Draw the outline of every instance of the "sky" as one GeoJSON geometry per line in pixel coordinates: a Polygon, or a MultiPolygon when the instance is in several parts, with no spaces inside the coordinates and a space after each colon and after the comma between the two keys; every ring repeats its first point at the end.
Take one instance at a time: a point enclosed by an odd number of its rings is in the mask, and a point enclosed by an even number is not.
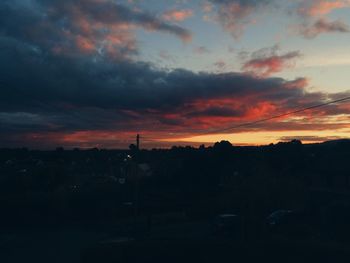
{"type": "Polygon", "coordinates": [[[127,148],[138,132],[141,136],[141,146],[147,148],[181,145],[209,145],[217,141],[227,140],[236,145],[258,145],[298,139],[305,143],[310,143],[350,137],[350,100],[264,122],[232,129],[227,128],[350,96],[350,0],[295,0],[163,0],[1,0],[0,5],[0,147],[28,147],[36,149],[50,149],[60,146],[67,148],[127,148]]]}

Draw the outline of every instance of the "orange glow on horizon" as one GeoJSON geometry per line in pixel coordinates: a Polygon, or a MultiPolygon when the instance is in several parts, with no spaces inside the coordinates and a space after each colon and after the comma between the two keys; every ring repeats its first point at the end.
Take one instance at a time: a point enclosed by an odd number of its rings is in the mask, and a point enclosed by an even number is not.
{"type": "Polygon", "coordinates": [[[248,132],[225,134],[212,134],[189,137],[184,138],[168,139],[162,139],[161,141],[175,142],[202,143],[214,143],[223,140],[231,141],[230,142],[235,145],[266,145],[272,143],[276,143],[283,140],[283,138],[297,138],[295,139],[303,138],[307,138],[303,143],[315,143],[322,142],[326,140],[338,139],[343,138],[350,138],[350,130],[344,130],[335,131],[334,130],[312,131],[266,131],[248,132]]]}

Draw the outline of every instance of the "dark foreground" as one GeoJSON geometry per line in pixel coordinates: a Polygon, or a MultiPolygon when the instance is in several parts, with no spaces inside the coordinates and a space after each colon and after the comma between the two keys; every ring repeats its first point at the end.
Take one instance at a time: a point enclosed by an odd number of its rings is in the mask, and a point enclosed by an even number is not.
{"type": "Polygon", "coordinates": [[[141,236],[133,238],[128,237],[110,238],[86,248],[81,251],[81,263],[109,262],[197,262],[294,262],[349,262],[350,258],[350,243],[346,242],[331,241],[320,237],[314,237],[277,235],[265,232],[259,237],[242,232],[238,228],[235,233],[218,233],[213,230],[211,221],[184,222],[180,224],[174,224],[155,228],[141,236]]]}
{"type": "Polygon", "coordinates": [[[33,151],[26,149],[0,149],[0,263],[35,262],[80,262],[84,263],[99,262],[277,262],[350,262],[350,169],[348,165],[350,149],[350,140],[312,145],[303,145],[297,141],[260,147],[235,147],[224,141],[207,148],[175,147],[168,150],[143,150],[133,149],[122,151],[92,149],[80,150],[33,151]],[[230,231],[218,230],[212,218],[224,214],[237,214],[238,221],[231,222],[230,231]]]}
{"type": "Polygon", "coordinates": [[[194,240],[179,239],[177,240],[144,240],[122,244],[110,244],[91,249],[83,253],[82,262],[309,262],[349,262],[350,256],[350,249],[332,245],[274,240],[264,241],[234,242],[219,240],[202,239],[194,240]]]}
{"type": "Polygon", "coordinates": [[[319,237],[292,237],[270,234],[266,233],[261,237],[246,236],[239,232],[228,236],[214,233],[210,221],[196,221],[162,225],[148,229],[138,223],[132,222],[124,222],[120,224],[92,226],[76,226],[57,228],[36,228],[8,229],[0,234],[0,262],[6,263],[29,262],[79,262],[83,263],[152,262],[309,262],[349,262],[350,256],[350,243],[323,239],[319,237]]]}

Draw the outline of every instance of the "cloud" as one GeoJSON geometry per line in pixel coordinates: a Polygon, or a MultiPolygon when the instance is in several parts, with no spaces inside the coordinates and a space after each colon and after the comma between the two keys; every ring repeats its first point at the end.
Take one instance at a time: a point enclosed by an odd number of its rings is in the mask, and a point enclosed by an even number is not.
{"type": "Polygon", "coordinates": [[[226,64],[223,60],[219,60],[215,62],[214,65],[219,71],[221,71],[225,69],[226,68],[226,64]]]}
{"type": "Polygon", "coordinates": [[[299,5],[298,10],[298,14],[303,16],[310,17],[319,16],[323,16],[328,14],[334,10],[339,9],[350,7],[350,1],[346,0],[334,0],[330,1],[320,0],[310,0],[306,1],[302,1],[299,5]]]}
{"type": "Polygon", "coordinates": [[[296,59],[301,57],[301,53],[298,51],[292,51],[281,55],[277,54],[278,47],[274,45],[274,47],[266,49],[260,49],[259,51],[255,52],[251,55],[250,59],[243,64],[242,69],[243,71],[248,72],[261,77],[267,77],[291,67],[294,66],[296,59]]]}
{"type": "Polygon", "coordinates": [[[70,56],[76,56],[88,54],[92,54],[117,58],[124,58],[137,53],[137,43],[134,33],[134,29],[139,28],[150,31],[157,31],[173,35],[186,42],[191,40],[191,32],[184,28],[164,21],[149,13],[138,10],[134,10],[111,1],[103,0],[79,0],[75,1],[61,0],[34,0],[32,1],[4,1],[0,3],[0,29],[3,35],[16,38],[56,54],[64,54],[70,56]]]}
{"type": "Polygon", "coordinates": [[[308,143],[320,143],[326,141],[342,139],[342,137],[336,136],[285,136],[278,139],[281,141],[288,142],[296,139],[297,140],[308,143]]]}
{"type": "Polygon", "coordinates": [[[189,9],[185,9],[181,10],[171,9],[172,10],[165,11],[162,16],[163,19],[167,21],[176,21],[178,22],[183,21],[187,19],[192,16],[193,16],[193,11],[189,9]]]}
{"type": "Polygon", "coordinates": [[[203,12],[208,13],[212,12],[213,8],[213,6],[210,2],[206,1],[203,3],[202,3],[201,7],[203,12]]]}
{"type": "MultiPolygon", "coordinates": [[[[92,145],[96,142],[111,145],[113,140],[121,144],[135,132],[140,132],[161,138],[167,137],[171,134],[196,134],[208,129],[214,129],[281,113],[305,106],[309,106],[348,94],[328,94],[307,91],[308,83],[306,79],[286,80],[282,78],[260,78],[240,73],[220,73],[196,72],[180,69],[169,71],[158,69],[147,63],[124,60],[117,63],[112,59],[106,57],[95,60],[88,59],[90,55],[78,57],[65,56],[61,54],[51,54],[16,39],[2,36],[0,40],[0,69],[2,73],[0,79],[0,125],[1,135],[0,145],[8,145],[9,142],[26,145],[30,143],[40,145],[51,144],[73,145],[75,139],[83,145],[92,145]]],[[[306,124],[293,122],[256,125],[254,130],[303,129],[312,127],[309,120],[306,124]]],[[[333,105],[312,113],[318,116],[318,124],[321,119],[350,113],[350,108],[339,105],[333,105]]],[[[321,125],[315,124],[315,128],[323,129],[336,126],[336,120],[321,125]]]]}
{"type": "MultiPolygon", "coordinates": [[[[237,39],[241,37],[247,26],[255,23],[259,14],[266,10],[278,7],[278,1],[270,0],[265,0],[261,1],[255,0],[210,0],[210,2],[204,5],[205,8],[203,9],[206,14],[214,13],[210,20],[216,21],[228,32],[230,32],[233,37],[237,39]]],[[[337,20],[333,22],[328,21],[323,17],[335,10],[350,7],[350,0],[334,0],[330,1],[318,0],[302,0],[295,5],[291,5],[292,10],[291,13],[296,13],[302,17],[305,22],[300,27],[300,34],[313,36],[318,30],[320,33],[331,32],[346,32],[348,29],[345,23],[337,20]]],[[[204,17],[208,18],[208,14],[204,17]]]]}
{"type": "Polygon", "coordinates": [[[198,46],[193,48],[193,52],[198,55],[201,55],[210,53],[210,50],[204,46],[198,46]]]}
{"type": "Polygon", "coordinates": [[[333,11],[338,9],[349,8],[350,6],[350,0],[335,0],[331,1],[315,0],[309,0],[300,2],[296,12],[303,18],[304,22],[294,28],[297,33],[308,39],[314,38],[321,34],[328,33],[348,33],[350,30],[349,26],[343,21],[339,20],[330,21],[326,16],[333,11]]]}
{"type": "MultiPolygon", "coordinates": [[[[308,79],[302,78],[291,80],[280,78],[262,77],[236,72],[219,73],[197,72],[181,69],[166,70],[158,68],[151,64],[123,58],[138,51],[133,33],[134,27],[161,31],[169,33],[173,28],[172,24],[160,24],[160,20],[140,11],[133,11],[109,1],[97,0],[81,1],[1,1],[0,17],[0,145],[71,145],[80,146],[128,144],[131,135],[138,132],[158,138],[166,138],[171,134],[192,135],[206,131],[289,111],[294,109],[319,103],[348,93],[338,93],[330,94],[307,91],[308,79]]],[[[318,121],[350,113],[350,108],[339,105],[334,105],[312,113],[318,117],[318,121]]],[[[258,125],[252,128],[257,130],[290,129],[310,127],[311,121],[301,123],[289,122],[258,125]]],[[[347,125],[337,119],[314,127],[321,129],[347,125]]],[[[265,50],[253,53],[252,59],[267,58],[260,54],[272,54],[265,50]]],[[[298,54],[277,55],[280,60],[289,60],[298,54]]],[[[305,113],[299,117],[310,117],[305,113]]]]}
{"type": "MultiPolygon", "coordinates": [[[[214,20],[218,21],[225,30],[231,33],[232,36],[237,39],[242,35],[247,25],[254,23],[255,19],[254,15],[257,11],[270,6],[276,1],[270,0],[261,0],[263,1],[255,0],[212,0],[210,1],[215,7],[216,15],[214,16],[214,20]]],[[[214,10],[214,8],[205,8],[209,11],[214,10]]]]}
{"type": "Polygon", "coordinates": [[[158,53],[159,57],[163,60],[174,63],[176,61],[175,57],[170,54],[170,53],[165,50],[160,50],[158,53]]]}
{"type": "Polygon", "coordinates": [[[1,74],[2,95],[0,99],[2,108],[21,107],[25,109],[38,106],[45,103],[59,105],[71,105],[82,107],[89,107],[121,109],[151,109],[162,110],[168,108],[172,109],[199,98],[206,98],[231,96],[249,92],[256,87],[265,87],[265,91],[288,85],[292,82],[281,79],[258,79],[238,73],[217,74],[199,73],[181,69],[176,69],[170,72],[157,69],[149,64],[140,62],[122,61],[117,63],[107,58],[94,60],[86,59],[85,57],[77,58],[48,54],[42,51],[38,52],[33,46],[12,39],[2,37],[0,41],[1,50],[0,54],[1,62],[1,74]],[[17,77],[13,77],[14,71],[17,77]]]}
{"type": "Polygon", "coordinates": [[[320,18],[311,24],[303,24],[299,26],[298,25],[297,31],[306,38],[311,39],[316,37],[321,34],[326,33],[348,33],[350,32],[350,28],[347,24],[340,20],[330,21],[328,19],[324,18],[320,18]]]}

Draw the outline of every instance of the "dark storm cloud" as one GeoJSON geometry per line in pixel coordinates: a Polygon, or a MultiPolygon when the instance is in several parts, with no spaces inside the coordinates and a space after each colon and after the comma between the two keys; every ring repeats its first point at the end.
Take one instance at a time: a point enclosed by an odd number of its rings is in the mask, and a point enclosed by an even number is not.
{"type": "Polygon", "coordinates": [[[244,114],[245,110],[244,107],[240,107],[239,109],[234,109],[227,107],[213,106],[215,107],[210,107],[206,109],[201,111],[201,110],[191,113],[187,116],[193,117],[202,116],[211,116],[230,117],[240,117],[244,114]]]}
{"type": "Polygon", "coordinates": [[[134,10],[112,1],[96,0],[79,0],[73,1],[63,0],[59,1],[35,0],[31,1],[7,0],[0,3],[0,31],[2,35],[15,38],[44,48],[51,52],[58,54],[72,55],[73,56],[91,54],[111,56],[117,58],[124,57],[137,52],[136,42],[133,29],[138,28],[142,28],[149,31],[157,31],[174,35],[185,41],[191,40],[191,32],[184,28],[174,24],[163,21],[155,15],[142,11],[134,10]]]}
{"type": "Polygon", "coordinates": [[[146,63],[134,62],[127,60],[116,61],[105,58],[97,58],[89,56],[76,58],[52,54],[41,49],[13,38],[0,37],[0,71],[2,72],[0,80],[0,111],[4,114],[1,119],[3,127],[17,128],[23,130],[25,125],[28,129],[49,130],[122,129],[152,128],[154,123],[173,124],[188,124],[191,118],[206,117],[244,117],[248,112],[255,111],[265,103],[273,105],[280,110],[288,110],[300,106],[323,101],[327,98],[327,94],[306,92],[307,81],[302,78],[290,81],[279,78],[259,78],[239,73],[228,73],[218,74],[201,72],[197,73],[180,69],[169,71],[159,70],[146,63]],[[12,119],[9,115],[18,120],[15,124],[8,121],[12,119]],[[164,116],[172,113],[176,116],[164,116]],[[20,121],[23,116],[24,121],[20,121]]]}
{"type": "Polygon", "coordinates": [[[279,78],[263,79],[257,79],[249,76],[236,73],[217,74],[203,73],[197,73],[179,69],[168,72],[155,69],[150,64],[125,61],[120,61],[116,63],[112,60],[97,58],[93,59],[89,57],[73,58],[55,55],[39,50],[37,48],[14,39],[1,37],[0,42],[0,68],[2,73],[0,106],[2,109],[25,110],[45,107],[49,105],[68,108],[71,106],[122,109],[141,109],[153,108],[158,110],[173,109],[193,100],[225,97],[230,96],[238,96],[251,93],[266,97],[275,96],[285,97],[289,95],[302,92],[302,90],[283,89],[282,87],[294,83],[279,78]]]}

